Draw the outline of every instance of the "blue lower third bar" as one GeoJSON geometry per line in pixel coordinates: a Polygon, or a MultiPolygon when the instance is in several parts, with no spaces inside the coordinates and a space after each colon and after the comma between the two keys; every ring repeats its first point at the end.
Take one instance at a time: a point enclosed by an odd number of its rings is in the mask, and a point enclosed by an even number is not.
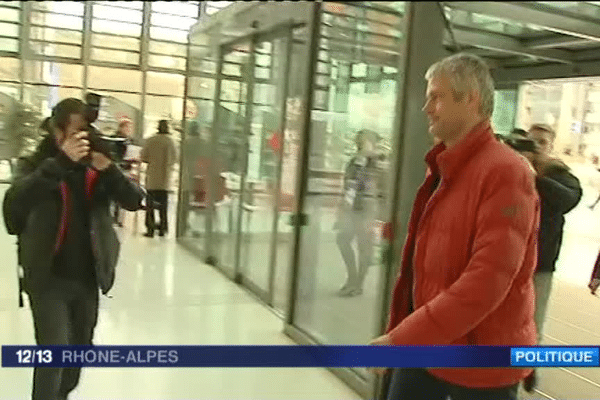
{"type": "Polygon", "coordinates": [[[203,367],[321,367],[342,368],[347,367],[430,368],[478,368],[560,366],[599,367],[599,347],[539,347],[513,348],[506,346],[316,346],[39,346],[2,346],[2,367],[203,367]]]}
{"type": "Polygon", "coordinates": [[[596,367],[600,366],[599,354],[600,352],[600,347],[527,347],[525,348],[511,348],[511,366],[520,367],[596,367]]]}

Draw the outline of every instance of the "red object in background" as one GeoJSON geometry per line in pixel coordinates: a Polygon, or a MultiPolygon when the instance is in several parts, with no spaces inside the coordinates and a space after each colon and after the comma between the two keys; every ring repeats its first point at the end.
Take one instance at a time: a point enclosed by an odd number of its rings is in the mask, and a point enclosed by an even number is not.
{"type": "Polygon", "coordinates": [[[282,146],[281,133],[277,131],[273,133],[273,134],[269,140],[269,144],[273,150],[274,152],[279,153],[281,150],[282,146]]]}
{"type": "Polygon", "coordinates": [[[382,229],[382,237],[389,242],[393,241],[394,236],[393,231],[392,224],[391,222],[387,222],[383,224],[382,229]]]}

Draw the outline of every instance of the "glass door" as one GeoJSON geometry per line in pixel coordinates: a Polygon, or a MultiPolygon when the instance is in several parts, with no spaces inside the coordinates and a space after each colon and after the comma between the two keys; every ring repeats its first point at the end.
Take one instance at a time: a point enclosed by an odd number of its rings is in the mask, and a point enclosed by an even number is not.
{"type": "MultiPolygon", "coordinates": [[[[305,215],[300,233],[291,317],[291,326],[310,341],[321,344],[344,345],[366,344],[380,332],[380,294],[384,291],[385,273],[381,256],[383,245],[381,234],[388,198],[387,187],[391,144],[394,136],[393,127],[397,95],[398,68],[402,38],[402,14],[394,9],[360,2],[322,2],[319,20],[316,27],[318,43],[311,58],[315,63],[315,73],[310,84],[313,91],[310,118],[306,172],[306,194],[301,212],[305,215]]],[[[364,368],[345,371],[354,387],[364,388],[371,376],[364,368]]]]}
{"type": "Polygon", "coordinates": [[[249,103],[252,96],[252,82],[254,58],[252,39],[238,41],[221,47],[217,87],[217,97],[215,114],[212,162],[213,163],[212,180],[214,197],[213,201],[214,207],[212,226],[213,244],[218,266],[228,275],[237,278],[238,237],[240,230],[240,206],[245,203],[245,197],[246,172],[251,110],[249,103]]]}
{"type": "MultiPolygon", "coordinates": [[[[286,27],[281,30],[265,35],[256,36],[255,41],[253,103],[252,107],[245,191],[245,199],[241,211],[240,261],[240,272],[243,283],[249,287],[268,303],[273,304],[275,287],[285,289],[285,274],[279,274],[276,282],[279,231],[285,236],[286,221],[281,218],[280,213],[285,214],[290,211],[289,199],[281,191],[282,160],[285,144],[286,117],[291,47],[291,29],[286,27]]],[[[289,264],[289,258],[284,258],[282,263],[289,264]]]]}
{"type": "Polygon", "coordinates": [[[285,218],[292,212],[293,195],[296,167],[287,165],[295,152],[290,151],[294,140],[287,114],[288,105],[293,104],[289,91],[293,28],[287,24],[269,32],[252,35],[221,46],[217,92],[218,101],[215,120],[216,158],[213,184],[217,195],[212,229],[218,264],[227,274],[250,289],[266,302],[283,311],[287,300],[290,254],[292,230],[285,218]],[[282,175],[293,183],[282,187],[282,175]]]}

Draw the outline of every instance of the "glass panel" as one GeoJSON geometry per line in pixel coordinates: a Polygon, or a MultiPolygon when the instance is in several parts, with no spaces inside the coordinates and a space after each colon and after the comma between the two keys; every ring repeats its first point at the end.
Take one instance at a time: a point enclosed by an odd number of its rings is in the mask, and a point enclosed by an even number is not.
{"type": "Polygon", "coordinates": [[[24,85],[24,103],[28,105],[45,116],[50,116],[52,108],[61,100],[72,97],[75,98],[82,99],[82,90],[73,88],[62,88],[49,86],[31,85],[24,85]]]}
{"type": "Polygon", "coordinates": [[[120,21],[130,23],[136,23],[141,24],[143,17],[142,12],[138,11],[112,7],[100,5],[93,5],[93,17],[97,18],[120,21]]]}
{"type": "Polygon", "coordinates": [[[241,76],[241,72],[240,65],[230,64],[224,64],[223,69],[223,71],[222,71],[224,75],[237,76],[237,77],[241,76]]]}
{"type": "Polygon", "coordinates": [[[0,20],[5,21],[15,22],[19,22],[20,20],[20,10],[16,9],[6,8],[1,7],[3,8],[0,8],[0,20]]]}
{"type": "Polygon", "coordinates": [[[128,91],[135,92],[141,92],[142,88],[142,75],[141,71],[112,68],[103,67],[89,66],[88,71],[88,85],[90,88],[110,90],[128,91]]]}
{"type": "Polygon", "coordinates": [[[147,83],[146,87],[147,93],[160,94],[164,94],[183,97],[184,89],[184,79],[185,81],[184,75],[155,72],[147,72],[147,83]]]}
{"type": "MultiPolygon", "coordinates": [[[[115,133],[119,122],[126,119],[130,122],[129,136],[135,145],[141,145],[142,141],[141,122],[142,122],[141,107],[141,96],[137,94],[121,93],[115,92],[94,90],[93,92],[103,96],[102,104],[97,122],[95,124],[104,134],[111,135],[115,133]]],[[[135,174],[139,173],[137,169],[132,171],[135,174]]],[[[144,229],[140,225],[139,230],[144,229]]],[[[144,218],[139,218],[140,222],[144,218]]]]}
{"type": "Polygon", "coordinates": [[[36,12],[31,12],[31,23],[35,25],[47,26],[52,27],[79,30],[83,30],[83,18],[74,16],[70,16],[57,14],[36,12]]]}
{"type": "Polygon", "coordinates": [[[4,36],[18,37],[19,33],[19,26],[18,24],[6,23],[0,23],[0,34],[4,36]]]}
{"type": "Polygon", "coordinates": [[[146,109],[144,117],[144,125],[145,129],[143,133],[145,139],[146,138],[156,133],[158,129],[158,122],[163,119],[168,120],[169,121],[171,137],[178,143],[180,142],[180,132],[177,128],[181,128],[181,121],[183,114],[183,99],[175,97],[158,96],[146,95],[146,109]]]}
{"type": "MultiPolygon", "coordinates": [[[[318,75],[313,78],[313,86],[320,82],[324,86],[315,91],[315,100],[311,114],[310,157],[308,163],[308,185],[304,211],[308,216],[308,225],[302,229],[294,324],[323,344],[365,344],[378,334],[380,311],[379,295],[384,289],[380,269],[372,267],[381,263],[382,240],[380,234],[388,194],[386,187],[396,107],[397,84],[380,73],[384,66],[393,66],[391,59],[383,56],[381,44],[374,42],[370,47],[378,52],[368,54],[365,45],[354,45],[355,54],[341,47],[332,46],[327,50],[327,40],[322,38],[321,47],[328,52],[333,67],[329,76],[318,75]],[[355,82],[354,74],[363,75],[368,82],[355,82]],[[350,72],[351,65],[362,61],[365,66],[357,66],[350,72]]],[[[338,10],[329,3],[332,12],[340,12],[376,20],[381,23],[393,24],[395,29],[402,30],[401,19],[398,15],[361,9],[345,2],[338,10]]],[[[368,372],[359,368],[358,373],[366,377],[368,372]]]]}
{"type": "Polygon", "coordinates": [[[174,2],[156,1],[152,1],[152,12],[160,12],[188,17],[197,18],[199,9],[199,5],[191,2],[174,2]]]}
{"type": "Polygon", "coordinates": [[[150,37],[153,39],[175,42],[183,43],[187,43],[187,37],[188,33],[189,32],[175,29],[171,29],[159,27],[150,27],[150,37]]]}
{"type": "Polygon", "coordinates": [[[515,121],[517,105],[517,100],[518,92],[515,90],[497,90],[494,94],[494,109],[492,118],[492,122],[495,133],[504,135],[509,134],[515,126],[515,121]]]}
{"type": "Polygon", "coordinates": [[[12,52],[16,52],[15,53],[19,51],[19,44],[18,39],[0,38],[0,51],[12,52]]]}
{"type": "Polygon", "coordinates": [[[29,45],[32,52],[35,54],[50,56],[63,57],[74,58],[76,59],[81,58],[81,46],[73,46],[50,43],[44,42],[30,41],[29,45]]]}
{"type": "MultiPolygon", "coordinates": [[[[254,106],[252,111],[251,132],[249,139],[249,145],[244,206],[242,210],[242,239],[240,251],[240,268],[244,276],[266,294],[270,290],[271,262],[285,266],[283,272],[275,273],[275,292],[287,293],[285,273],[288,272],[289,256],[277,262],[277,256],[286,250],[286,246],[279,248],[280,241],[285,245],[291,238],[290,226],[284,227],[289,219],[290,206],[289,202],[290,198],[289,193],[285,195],[278,189],[277,180],[280,167],[280,156],[284,149],[286,129],[282,106],[287,97],[283,92],[285,80],[290,78],[289,70],[285,70],[287,58],[285,39],[276,39],[256,45],[260,49],[266,43],[270,44],[273,54],[273,69],[266,69],[266,75],[273,74],[272,83],[254,84],[254,106]],[[272,260],[272,246],[276,246],[276,259],[272,260]],[[282,202],[277,206],[278,191],[282,202]],[[274,232],[274,220],[276,228],[274,232]]],[[[282,293],[275,294],[277,304],[281,307],[282,293]]]]}
{"type": "Polygon", "coordinates": [[[535,2],[554,8],[559,12],[566,11],[578,15],[600,19],[600,8],[596,2],[558,2],[538,1],[540,2],[535,2]]]}
{"type": "Polygon", "coordinates": [[[203,249],[206,230],[206,219],[208,211],[207,205],[209,166],[212,161],[210,143],[210,130],[213,120],[213,111],[214,105],[213,101],[187,99],[187,130],[186,139],[182,144],[181,150],[182,154],[182,169],[183,167],[181,186],[183,202],[180,207],[182,226],[182,235],[187,238],[192,238],[192,242],[195,247],[203,249]]]}
{"type": "Polygon", "coordinates": [[[92,20],[92,31],[96,32],[105,33],[110,33],[120,35],[139,37],[141,34],[141,25],[118,22],[103,20],[92,20]]]}
{"type": "Polygon", "coordinates": [[[92,46],[99,46],[106,47],[123,50],[127,50],[140,51],[140,39],[125,37],[109,35],[104,35],[92,33],[92,46]]]}
{"type": "Polygon", "coordinates": [[[84,6],[83,2],[75,1],[45,1],[43,2],[31,2],[33,9],[38,10],[43,10],[70,15],[83,16],[84,12],[84,6]]]}
{"type": "Polygon", "coordinates": [[[126,64],[139,65],[140,57],[139,53],[129,52],[123,51],[92,48],[91,51],[91,58],[98,61],[120,63],[126,64]]]}
{"type": "Polygon", "coordinates": [[[2,7],[19,8],[20,10],[21,6],[21,1],[3,1],[2,3],[2,7]]]}
{"type": "Polygon", "coordinates": [[[171,69],[175,69],[184,71],[186,67],[186,62],[185,58],[176,57],[168,56],[162,56],[150,54],[148,60],[149,66],[153,67],[171,69]]]}
{"type": "Polygon", "coordinates": [[[188,78],[188,96],[190,97],[212,99],[214,95],[216,80],[211,78],[193,77],[192,76],[188,78]]]}
{"type": "MultiPolygon", "coordinates": [[[[245,165],[245,158],[247,151],[247,142],[244,134],[248,83],[224,80],[221,84],[221,100],[219,113],[220,117],[215,123],[216,128],[212,132],[217,135],[217,146],[214,161],[217,165],[219,177],[216,193],[224,192],[223,199],[215,205],[216,211],[213,223],[213,228],[219,264],[226,270],[232,270],[235,266],[235,258],[237,243],[237,231],[240,202],[244,202],[242,195],[241,179],[245,165]],[[229,103],[224,100],[236,102],[229,103]]],[[[235,57],[249,68],[250,57],[246,54],[235,57]]]]}
{"type": "Polygon", "coordinates": [[[24,63],[25,67],[24,76],[25,82],[38,83],[44,83],[56,85],[73,86],[81,87],[83,82],[82,83],[83,66],[75,64],[58,63],[47,61],[41,61],[25,60],[24,63]]]}
{"type": "Polygon", "coordinates": [[[20,63],[19,59],[15,58],[1,57],[0,60],[0,80],[19,80],[20,63]]]}
{"type": "Polygon", "coordinates": [[[206,11],[207,15],[211,15],[233,4],[235,2],[229,1],[207,1],[206,11]]]}
{"type": "Polygon", "coordinates": [[[155,53],[167,55],[176,56],[186,57],[186,46],[173,43],[168,43],[153,41],[149,41],[149,53],[155,53]]]}
{"type": "Polygon", "coordinates": [[[163,14],[153,13],[151,16],[151,25],[156,26],[166,27],[168,28],[172,27],[176,27],[180,29],[189,29],[197,20],[194,18],[189,18],[163,14]]]}
{"type": "Polygon", "coordinates": [[[141,1],[130,1],[132,2],[126,1],[97,1],[96,3],[98,4],[110,6],[116,6],[120,7],[136,9],[141,10],[143,9],[143,2],[141,1]]]}
{"type": "Polygon", "coordinates": [[[308,52],[308,36],[303,30],[294,32],[294,41],[290,63],[288,96],[287,97],[286,124],[283,135],[280,194],[280,201],[278,206],[277,235],[275,241],[276,249],[274,287],[273,300],[275,309],[287,310],[289,299],[289,280],[291,276],[290,269],[294,242],[293,227],[288,223],[296,201],[296,191],[298,164],[301,156],[301,143],[303,115],[305,111],[301,101],[308,87],[306,80],[308,52]]]}
{"type": "Polygon", "coordinates": [[[97,93],[103,96],[107,96],[116,99],[129,105],[137,109],[141,109],[141,95],[137,94],[115,92],[99,90],[95,90],[94,93],[97,93]]]}
{"type": "Polygon", "coordinates": [[[77,44],[82,44],[82,32],[62,30],[58,29],[39,27],[31,27],[30,32],[30,39],[34,40],[49,41],[77,44]]]}

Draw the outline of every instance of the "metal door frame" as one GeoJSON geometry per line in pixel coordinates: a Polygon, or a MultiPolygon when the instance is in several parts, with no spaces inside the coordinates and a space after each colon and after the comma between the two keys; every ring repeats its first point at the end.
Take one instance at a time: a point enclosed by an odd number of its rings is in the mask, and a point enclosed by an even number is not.
{"type": "MultiPolygon", "coordinates": [[[[237,283],[247,287],[264,302],[272,306],[274,294],[276,259],[272,254],[276,254],[277,224],[279,216],[278,209],[280,198],[282,151],[277,159],[276,186],[276,193],[270,243],[270,258],[268,268],[268,283],[267,288],[262,288],[246,276],[240,263],[243,239],[242,224],[242,218],[244,214],[243,201],[246,195],[246,180],[248,171],[249,141],[254,108],[254,95],[256,60],[256,45],[260,42],[281,38],[286,39],[284,69],[289,72],[294,28],[303,25],[289,21],[263,31],[259,31],[219,44],[215,100],[215,114],[211,139],[211,146],[214,152],[217,148],[217,138],[222,129],[221,122],[222,115],[219,111],[221,100],[220,100],[223,77],[223,66],[225,56],[233,51],[232,47],[238,44],[246,42],[250,43],[249,78],[242,77],[240,82],[247,85],[243,131],[243,145],[244,151],[240,181],[239,204],[234,212],[238,215],[235,230],[234,254],[233,273],[219,266],[220,270],[230,277],[237,283]]],[[[207,219],[207,230],[209,234],[209,253],[215,257],[215,242],[212,221],[216,196],[215,190],[211,190],[210,199],[211,217],[207,219]]],[[[287,94],[290,80],[286,79],[283,84],[283,92],[279,125],[281,129],[285,128],[287,113],[287,94]]],[[[211,183],[215,189],[217,182],[216,170],[211,162],[211,183]]]]}

